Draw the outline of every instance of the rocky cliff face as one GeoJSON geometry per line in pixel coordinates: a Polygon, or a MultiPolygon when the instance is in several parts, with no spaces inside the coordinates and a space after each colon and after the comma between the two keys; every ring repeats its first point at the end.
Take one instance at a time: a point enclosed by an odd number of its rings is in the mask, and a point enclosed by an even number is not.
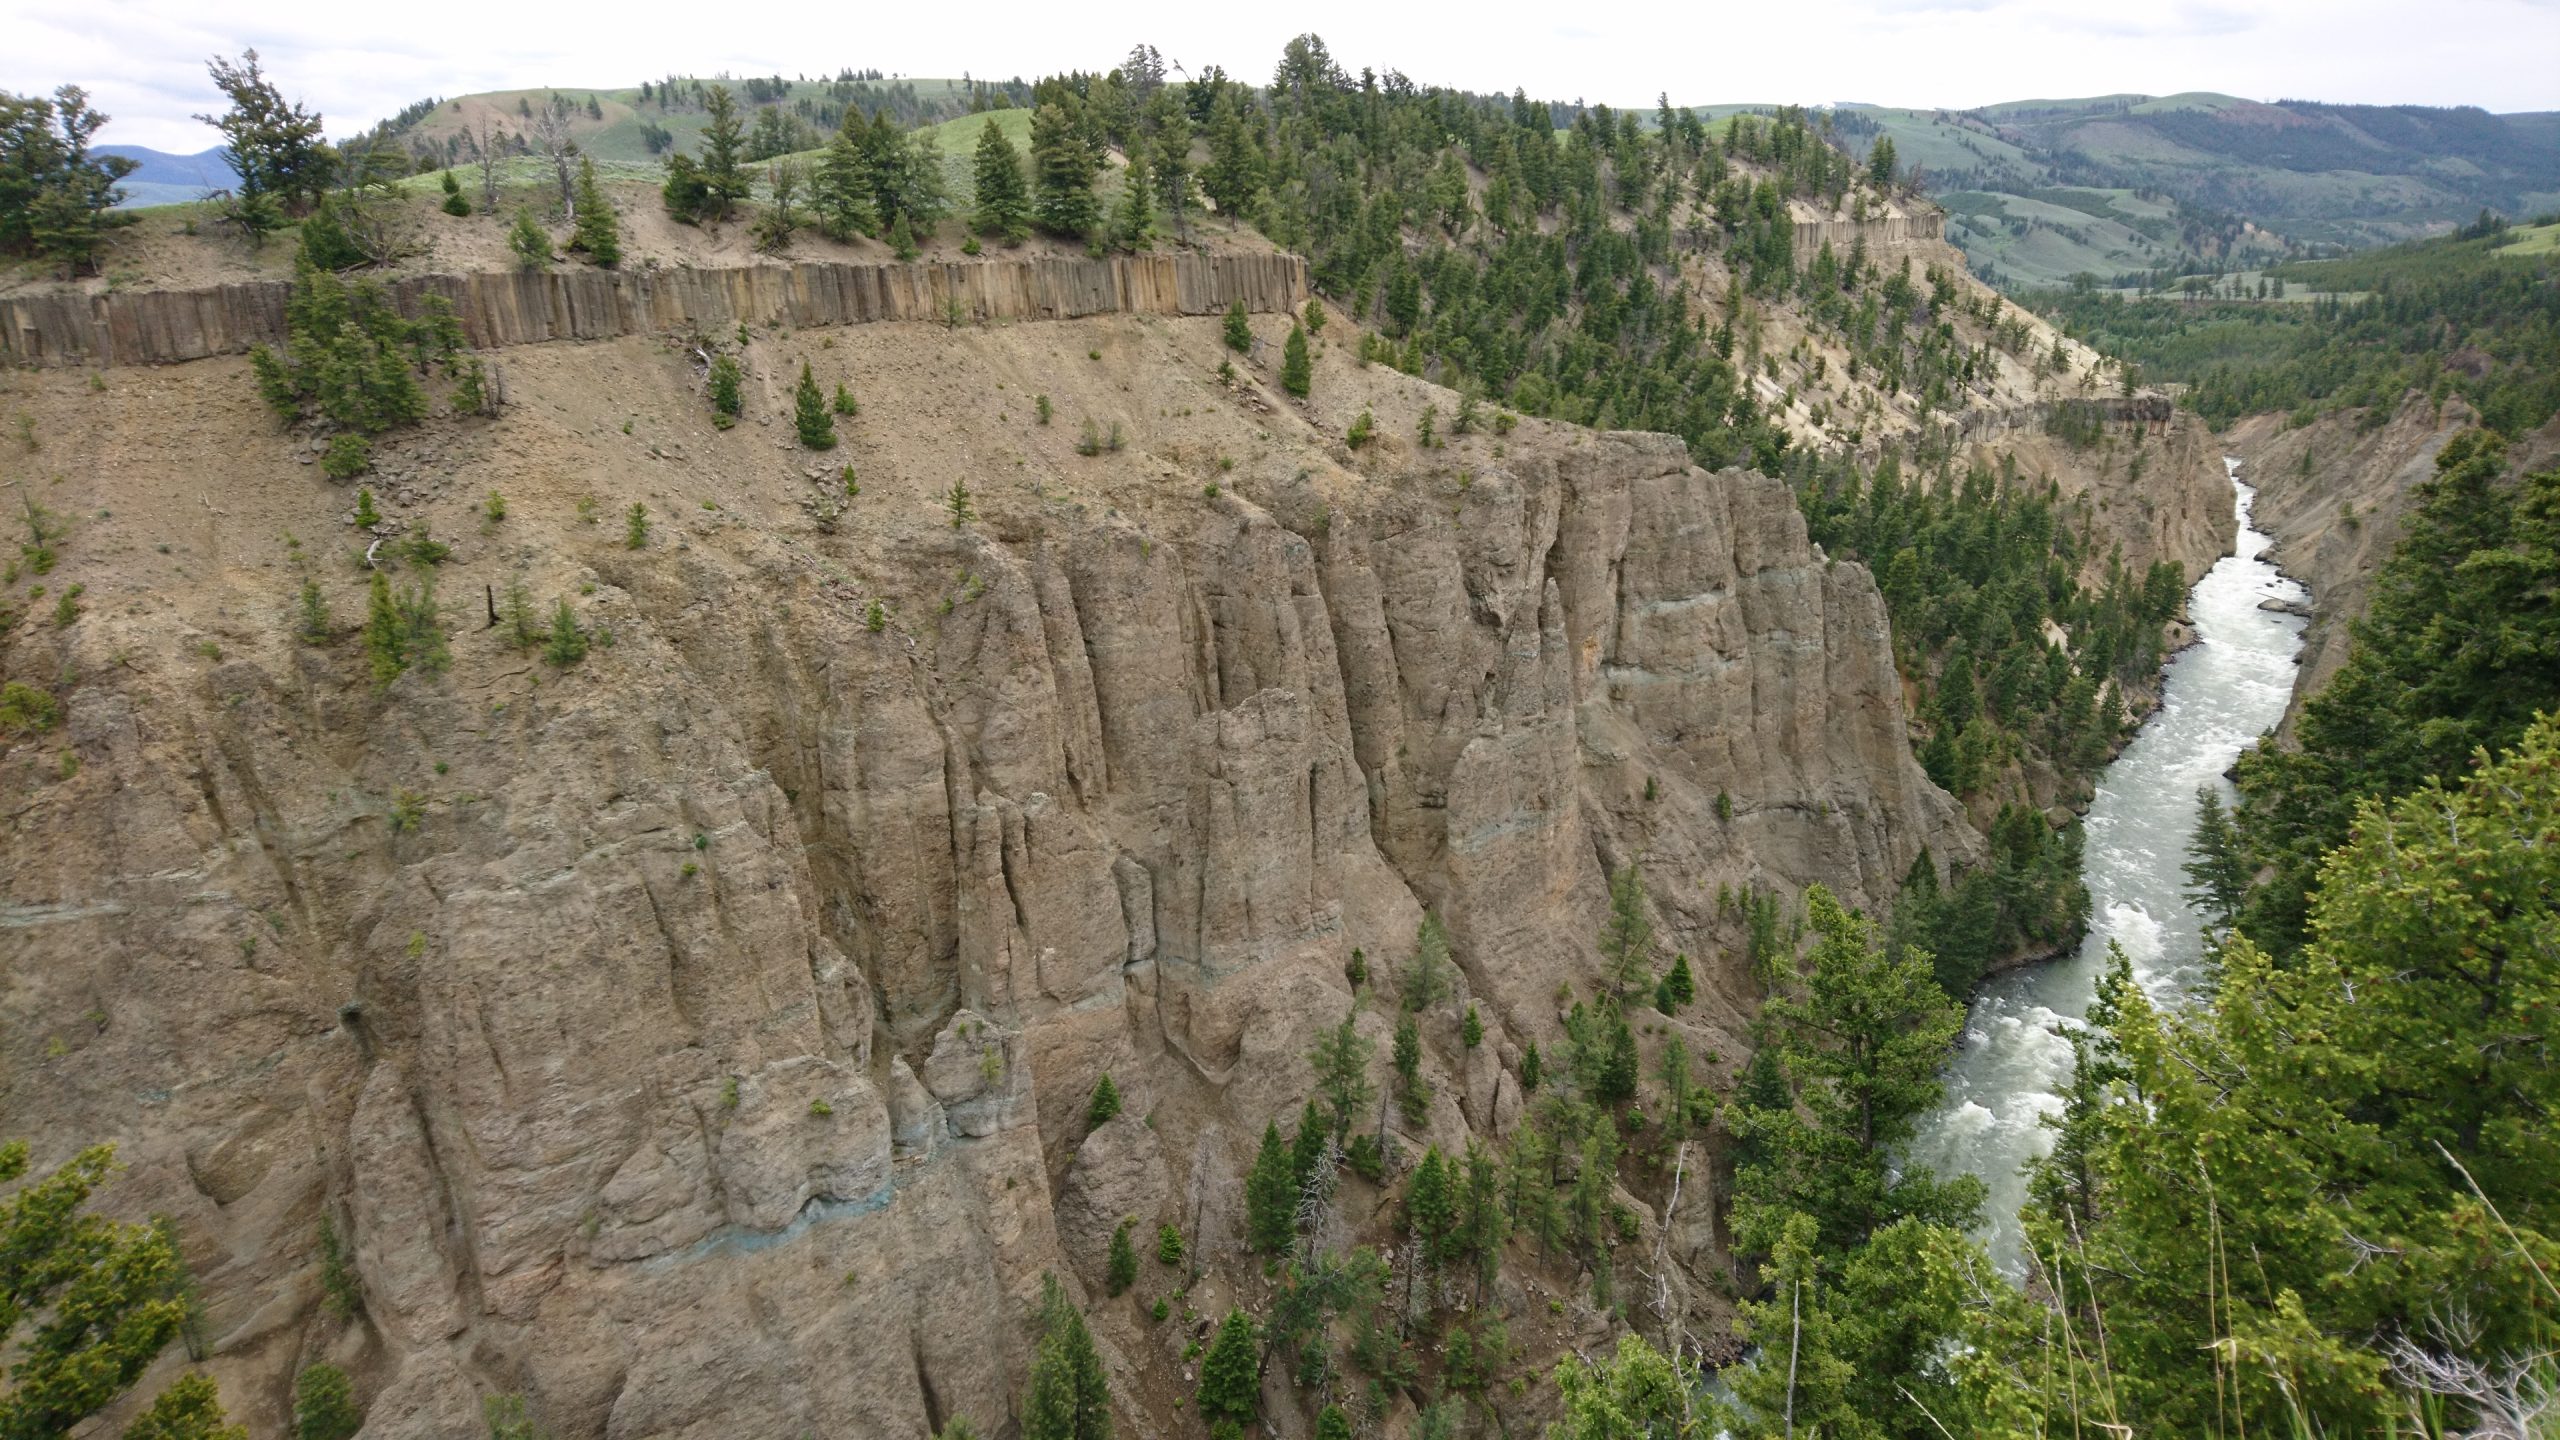
{"type": "MultiPolygon", "coordinates": [[[[1119,1218],[1177,1221],[1214,1268],[1233,1259],[1251,1143],[1304,1098],[1308,1038],[1349,1006],[1346,961],[1400,965],[1425,907],[1444,915],[1487,1045],[1461,1048],[1452,1009],[1426,1036],[1439,1100],[1410,1143],[1500,1132],[1516,1112],[1519,1047],[1557,1039],[1559,984],[1589,985],[1605,869],[1642,860],[1670,943],[1701,960],[1703,1003],[1663,1027],[1734,1064],[1756,992],[1713,901],[1720,885],[1825,883],[1879,903],[1920,848],[1964,859],[1980,842],[1911,761],[1881,603],[1866,571],[1816,554],[1778,482],[1691,468],[1676,441],[1527,425],[1425,452],[1393,439],[1355,455],[1324,439],[1368,406],[1391,438],[1446,392],[1328,355],[1308,411],[1217,383],[1215,321],[1119,319],[954,332],[893,324],[759,337],[749,426],[715,435],[682,355],[640,339],[513,351],[503,418],[439,420],[390,447],[375,483],[391,529],[453,542],[435,580],[454,628],[452,669],[372,687],[354,635],[311,646],[290,633],[305,573],[345,623],[364,606],[350,504],[260,412],[241,362],[17,382],[41,435],[39,503],[77,519],[53,585],[83,584],[78,615],[9,632],[4,673],[56,690],[66,722],[0,752],[14,797],[0,873],[0,1130],[34,1137],[45,1160],[111,1138],[130,1168],[112,1203],[175,1218],[206,1296],[205,1346],[236,1414],[275,1434],[294,1369],[327,1356],[355,1371],[378,1437],[469,1433],[481,1394],[517,1390],[560,1436],[911,1435],[959,1415],[1001,1434],[1024,1380],[1026,1315],[1043,1270],[1091,1286],[1119,1218]],[[480,618],[512,583],[608,636],[579,667],[554,671],[480,618]],[[824,460],[792,447],[782,396],[803,359],[856,385],[865,412],[824,460]],[[1084,1134],[1085,1096],[1107,1070],[1128,1100],[1123,1118],[1084,1134]],[[831,530],[810,519],[850,463],[861,491],[831,530]],[[1123,453],[1070,453],[1086,416],[1127,433],[1123,453]],[[648,548],[625,549],[615,518],[637,502],[655,517],[648,548]],[[981,521],[955,528],[937,499],[960,479],[981,521]],[[362,1312],[333,1314],[324,1281],[347,1274],[362,1312]]],[[[1124,1411],[1141,1430],[1174,1430],[1183,1332],[1146,1323],[1133,1296],[1095,1311],[1124,1411]]],[[[1676,1256],[1714,1264],[1714,1237],[1684,1215],[1676,1256]]]]}

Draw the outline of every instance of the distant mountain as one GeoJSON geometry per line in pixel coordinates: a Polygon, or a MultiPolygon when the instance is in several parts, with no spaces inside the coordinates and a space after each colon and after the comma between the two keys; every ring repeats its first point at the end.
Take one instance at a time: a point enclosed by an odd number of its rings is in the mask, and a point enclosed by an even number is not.
{"type": "Polygon", "coordinates": [[[2520,219],[2560,209],[2560,113],[2494,114],[2475,107],[2361,106],[2286,100],[2269,105],[2205,91],[2158,97],[2138,94],[2016,101],[1961,111],[1843,105],[1831,112],[1854,151],[1864,155],[1882,135],[1950,211],[1949,235],[1987,277],[2009,286],[2052,284],[2082,271],[2106,278],[2147,270],[2243,265],[2316,246],[2367,247],[2445,231],[2487,209],[2520,219]]]}
{"type": "Polygon", "coordinates": [[[176,203],[195,199],[212,190],[231,188],[237,178],[216,146],[188,156],[132,145],[98,145],[94,153],[130,157],[141,164],[122,184],[127,196],[121,209],[176,203]]]}

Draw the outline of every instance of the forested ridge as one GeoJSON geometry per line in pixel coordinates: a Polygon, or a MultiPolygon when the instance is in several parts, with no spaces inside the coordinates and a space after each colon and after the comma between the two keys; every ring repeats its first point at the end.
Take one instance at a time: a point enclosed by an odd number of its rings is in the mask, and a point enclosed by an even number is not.
{"type": "Polygon", "coordinates": [[[2509,437],[2534,429],[2560,410],[2560,263],[2553,252],[2518,253],[2507,226],[2488,219],[2463,234],[2340,259],[2278,266],[2268,277],[2295,292],[2291,302],[2126,296],[2088,289],[2025,297],[2074,335],[2140,366],[2149,377],[2188,385],[2185,401],[2218,428],[2249,413],[2285,413],[2301,424],[2328,411],[2362,410],[2376,426],[2413,390],[2436,402],[2459,396],[2494,430],[2509,437]]]}

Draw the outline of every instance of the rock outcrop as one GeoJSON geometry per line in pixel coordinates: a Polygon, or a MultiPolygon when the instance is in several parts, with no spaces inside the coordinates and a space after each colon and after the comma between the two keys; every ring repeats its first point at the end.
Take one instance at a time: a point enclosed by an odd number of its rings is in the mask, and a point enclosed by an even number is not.
{"type": "MultiPolygon", "coordinates": [[[[67,479],[46,503],[85,517],[64,548],[88,609],[62,628],[12,633],[4,671],[60,687],[67,722],[0,755],[19,791],[0,872],[0,1106],[48,1159],[111,1138],[131,1170],[112,1203],[172,1216],[203,1285],[213,1370],[259,1434],[281,1428],[295,1369],[328,1356],[357,1374],[374,1438],[453,1435],[486,1393],[518,1391],[558,1436],[913,1435],[960,1415],[1001,1436],[1021,1388],[1041,1274],[1091,1287],[1112,1224],[1174,1221],[1210,1256],[1230,1255],[1251,1145],[1305,1098],[1309,1037],[1345,1013],[1352,953],[1392,976],[1426,907],[1448,922],[1461,996],[1425,1038],[1439,1099],[1412,1139],[1500,1133],[1521,1105],[1497,1058],[1557,1042],[1559,985],[1589,987],[1607,870],[1644,863],[1666,943],[1695,957],[1701,1004],[1655,1025],[1729,1073],[1758,997],[1719,889],[1821,883],[1880,904],[1922,848],[1960,862],[1981,842],[1912,761],[1883,607],[1865,568],[1818,553],[1780,481],[1693,468],[1677,440],[1541,425],[1424,452],[1388,438],[1356,457],[1324,438],[1370,406],[1393,437],[1446,392],[1327,355],[1307,411],[1217,383],[1214,321],[1125,319],[989,330],[887,325],[758,343],[749,390],[764,415],[803,360],[854,374],[866,414],[823,465],[755,424],[713,434],[681,358],[638,340],[517,351],[503,419],[446,419],[385,445],[375,481],[391,527],[432,524],[457,550],[435,575],[455,627],[452,670],[371,686],[354,638],[306,645],[288,622],[302,573],[346,616],[363,606],[347,503],[263,417],[241,361],[134,374],[107,400],[70,375],[36,376],[27,393],[67,479]],[[578,668],[550,670],[477,618],[512,583],[569,602],[598,643],[578,668]],[[1021,400],[1036,388],[1063,416],[1125,416],[1129,452],[1084,459],[1021,400]],[[840,530],[812,529],[803,505],[850,461],[862,487],[840,530]],[[657,517],[647,550],[588,522],[638,502],[657,517]],[[1128,1107],[1088,1137],[1086,1097],[1107,1069],[1128,1107]],[[955,528],[937,498],[955,477],[979,493],[980,524],[955,528]],[[362,1316],[334,1319],[322,1279],[350,1267],[362,1316]],[[1472,1052],[1455,1040],[1464,1003],[1490,1032],[1472,1052]]],[[[1177,1355],[1130,1310],[1095,1312],[1125,1411],[1166,1429],[1177,1355]]],[[[1720,1264],[1694,1207],[1673,1253],[1720,1264]]]]}
{"type": "MultiPolygon", "coordinates": [[[[909,263],[811,262],[744,266],[490,271],[410,276],[384,286],[403,312],[415,314],[429,296],[449,304],[471,346],[480,349],[669,332],[721,333],[741,324],[809,327],[907,320],[957,323],[1081,317],[1117,313],[1213,315],[1240,301],[1253,313],[1287,312],[1307,298],[1306,262],[1283,253],[1223,253],[909,263]]],[[[254,281],[194,289],[88,293],[65,289],[0,297],[0,364],[119,366],[183,362],[285,343],[290,281],[254,281]]]]}

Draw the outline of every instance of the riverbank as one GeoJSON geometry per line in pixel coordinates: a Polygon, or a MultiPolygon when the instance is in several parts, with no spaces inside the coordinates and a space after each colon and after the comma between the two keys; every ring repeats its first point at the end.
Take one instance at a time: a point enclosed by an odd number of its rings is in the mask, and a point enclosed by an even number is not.
{"type": "Polygon", "coordinates": [[[2087,816],[2082,876],[2093,906],[2088,934],[2068,956],[1995,974],[1979,989],[1946,1074],[1946,1096],[1906,1154],[1940,1172],[1978,1174],[1989,1188],[1985,1236],[2003,1265],[2016,1264],[2017,1211],[2026,1199],[2023,1167],[2049,1149],[2051,1132],[2040,1122],[2058,1110],[2074,1064],[2067,1031],[2084,1017],[2114,948],[2122,948],[2144,988],[2165,1000],[2183,999],[2204,979],[2202,926],[2184,902],[2182,868],[2200,786],[2230,794],[2225,774],[2241,752],[2281,719],[2294,684],[2302,619],[2260,607],[2268,599],[2299,601],[2305,592],[2268,558],[2274,539],[2252,523],[2253,492],[2231,462],[2236,545],[2192,588],[2188,608],[2196,640],[2168,661],[2156,711],[2099,777],[2087,816]]]}

